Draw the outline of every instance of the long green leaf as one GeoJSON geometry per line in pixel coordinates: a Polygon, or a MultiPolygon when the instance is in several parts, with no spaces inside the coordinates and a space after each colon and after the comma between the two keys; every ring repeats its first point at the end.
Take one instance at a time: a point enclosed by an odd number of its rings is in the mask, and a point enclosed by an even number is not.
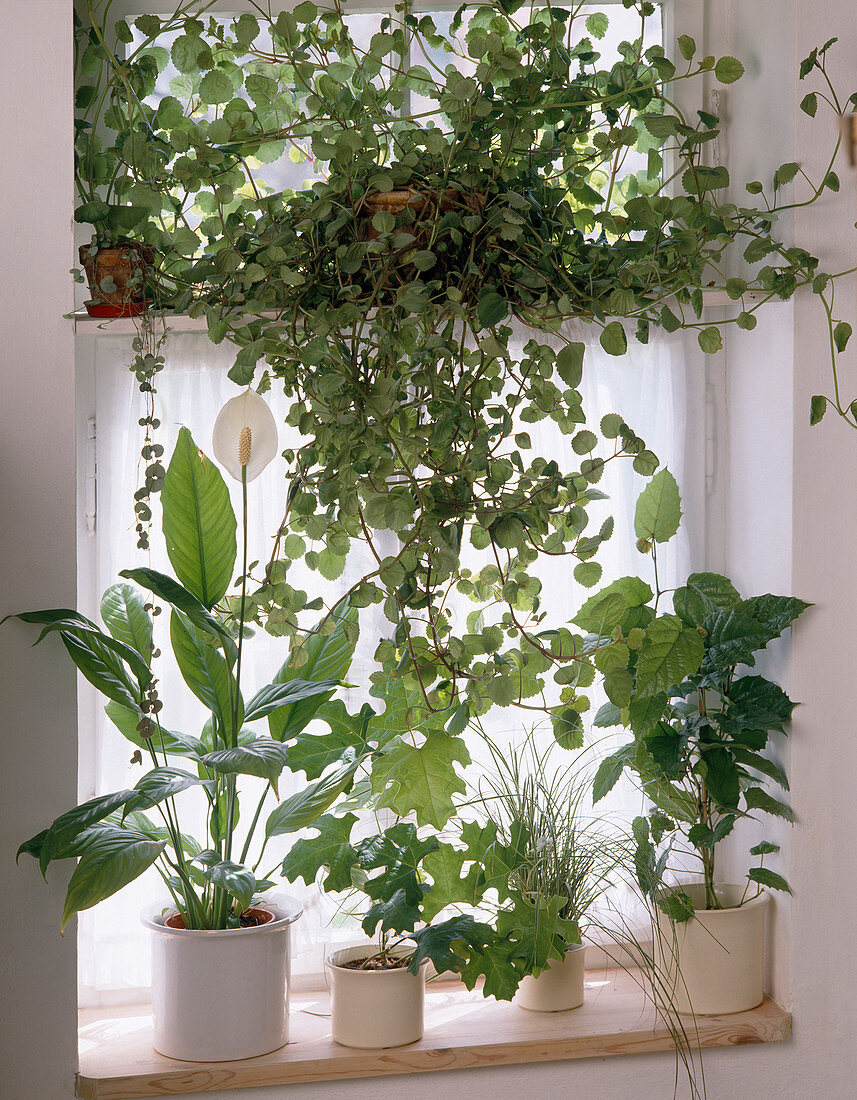
{"type": "Polygon", "coordinates": [[[194,861],[201,865],[203,878],[235,897],[242,912],[248,908],[257,889],[257,880],[252,871],[242,865],[229,860],[221,860],[214,850],[205,850],[194,861]]]}
{"type": "Polygon", "coordinates": [[[107,827],[95,830],[85,838],[79,851],[80,860],[70,880],[61,919],[61,932],[75,913],[92,907],[120,890],[147,870],[156,860],[166,845],[166,841],[155,841],[136,831],[117,827],[107,827]]]}
{"type": "Polygon", "coordinates": [[[127,645],[147,659],[150,658],[153,642],[152,620],[147,610],[141,593],[132,585],[118,583],[109,587],[103,594],[100,607],[101,617],[113,637],[127,645]]]}
{"type": "MultiPolygon", "coordinates": [[[[337,621],[334,630],[326,636],[320,633],[320,623],[303,648],[307,659],[300,669],[291,669],[288,659],[273,679],[275,684],[283,684],[298,678],[307,681],[340,681],[344,679],[350,665],[356,642],[349,640],[349,628],[344,624],[357,622],[357,609],[339,603],[330,614],[337,621]]],[[[294,738],[303,730],[319,709],[333,694],[332,690],[321,695],[308,696],[272,711],[268,717],[269,729],[272,737],[277,740],[286,740],[294,738]]]]}
{"type": "Polygon", "coordinates": [[[269,715],[278,708],[285,709],[286,705],[324,695],[329,699],[331,694],[339,685],[339,681],[328,679],[313,681],[295,678],[282,683],[273,683],[265,686],[246,704],[245,721],[249,722],[269,715]]]}
{"type": "Polygon", "coordinates": [[[124,666],[111,652],[96,639],[87,634],[85,642],[72,634],[62,630],[60,637],[68,653],[78,669],[90,683],[109,699],[131,709],[139,709],[142,695],[139,687],[128,674],[124,666]]]}
{"type": "MultiPolygon", "coordinates": [[[[227,662],[218,650],[209,645],[205,634],[199,630],[180,613],[174,610],[171,615],[170,636],[173,652],[183,678],[192,692],[216,717],[219,731],[228,746],[232,743],[233,725],[233,694],[237,689],[227,662]]],[[[243,721],[243,702],[238,698],[238,729],[243,721]]]]}
{"type": "Polygon", "coordinates": [[[230,633],[193,594],[169,576],[147,567],[119,571],[121,576],[134,581],[139,584],[184,613],[197,628],[215,637],[225,649],[230,660],[234,662],[237,656],[237,647],[230,633]]]}
{"type": "Polygon", "coordinates": [[[54,609],[49,611],[21,613],[11,617],[43,627],[35,644],[39,644],[48,634],[56,632],[74,637],[83,646],[91,649],[99,655],[99,660],[106,662],[115,670],[120,670],[122,662],[129,666],[142,688],[150,682],[152,674],[149,666],[148,655],[144,656],[137,650],[101,630],[87,618],[66,609],[54,609]]]}
{"type": "Polygon", "coordinates": [[[128,789],[94,798],[63,814],[55,820],[44,835],[39,856],[40,869],[44,876],[49,863],[56,858],[62,858],[63,853],[78,835],[95,823],[101,821],[126,803],[133,795],[133,791],[128,789]]]}
{"type": "Polygon", "coordinates": [[[287,762],[288,750],[283,743],[266,737],[261,737],[249,745],[216,751],[208,754],[202,759],[205,765],[221,774],[244,774],[256,776],[268,780],[278,796],[278,779],[287,762]]]}
{"type": "Polygon", "coordinates": [[[336,799],[349,785],[360,762],[359,757],[337,769],[328,776],[318,780],[284,801],[273,810],[266,823],[266,836],[270,837],[295,832],[310,825],[333,804],[336,799]]]}
{"type": "Polygon", "coordinates": [[[179,580],[209,610],[223,597],[231,581],[237,554],[235,514],[232,509],[228,490],[217,467],[198,450],[188,429],[182,427],[167,471],[161,495],[163,510],[163,530],[169,558],[179,580]]]}
{"type": "Polygon", "coordinates": [[[145,810],[184,790],[193,786],[203,786],[209,793],[214,789],[213,780],[205,780],[181,769],[166,766],[153,769],[141,778],[135,786],[133,794],[126,802],[126,813],[136,810],[145,810]]]}

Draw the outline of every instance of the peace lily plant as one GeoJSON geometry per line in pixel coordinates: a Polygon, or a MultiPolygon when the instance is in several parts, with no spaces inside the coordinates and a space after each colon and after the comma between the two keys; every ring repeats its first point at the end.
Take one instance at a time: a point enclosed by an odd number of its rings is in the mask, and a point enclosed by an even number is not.
{"type": "Polygon", "coordinates": [[[101,902],[154,865],[187,929],[239,928],[251,904],[274,884],[261,870],[256,830],[264,820],[264,842],[311,824],[350,784],[357,764],[354,760],[279,802],[279,780],[289,761],[289,746],[339,686],[353,651],[342,626],[348,610],[334,609],[331,627],[310,642],[313,660],[301,677],[285,662],[272,681],[245,698],[242,682],[242,658],[247,636],[244,608],[246,595],[247,485],[277,453],[274,417],[256,394],[237,397],[223,409],[215,429],[215,451],[243,487],[243,565],[238,598],[227,597],[237,559],[236,521],[226,484],[216,466],[198,450],[187,428],[181,428],[162,491],[164,538],[175,577],[144,566],[121,572],[128,582],[110,586],[100,603],[104,630],[80,613],[64,609],[28,612],[15,617],[42,627],[38,642],[57,633],[77,668],[107,698],[106,714],[135,749],[131,763],[151,766],[131,788],[98,796],[63,814],[19,849],[37,859],[43,874],[56,860],[79,859],[70,880],[61,920],[63,930],[76,912],[101,902]],[[159,696],[153,624],[154,600],[170,608],[169,636],[172,656],[187,686],[210,713],[203,727],[193,734],[168,727],[169,706],[159,696]],[[183,829],[177,796],[190,791],[201,793],[205,803],[206,836],[199,841],[183,829]],[[263,780],[244,819],[250,823],[239,842],[240,778],[247,776],[263,780]],[[257,723],[267,718],[269,732],[260,732],[257,723]],[[277,804],[262,818],[272,798],[277,804]]]}

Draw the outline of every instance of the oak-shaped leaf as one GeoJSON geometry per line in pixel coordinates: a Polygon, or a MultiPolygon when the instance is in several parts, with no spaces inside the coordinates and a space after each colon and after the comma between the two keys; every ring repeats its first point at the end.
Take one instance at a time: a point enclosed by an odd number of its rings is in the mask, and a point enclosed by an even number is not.
{"type": "Polygon", "coordinates": [[[453,793],[465,793],[466,785],[453,766],[457,763],[464,765],[470,764],[470,756],[463,739],[452,737],[442,730],[432,729],[421,746],[417,747],[402,738],[395,739],[385,754],[376,761],[372,776],[373,786],[379,796],[379,805],[388,807],[402,817],[414,811],[419,824],[443,828],[454,812],[453,793]]]}
{"type": "Polygon", "coordinates": [[[434,925],[430,925],[413,933],[410,937],[417,945],[409,967],[411,973],[418,973],[420,963],[425,959],[430,960],[439,973],[446,971],[460,972],[471,953],[481,954],[484,947],[494,939],[494,931],[490,925],[475,920],[472,916],[461,914],[434,925]]]}
{"type": "Polygon", "coordinates": [[[352,884],[351,872],[357,860],[357,853],[350,841],[350,835],[357,816],[349,813],[339,817],[329,814],[322,815],[311,827],[319,832],[315,837],[300,839],[291,847],[282,864],[282,874],[290,883],[300,878],[309,886],[317,880],[322,867],[328,872],[320,883],[324,890],[330,892],[347,890],[352,884]]]}

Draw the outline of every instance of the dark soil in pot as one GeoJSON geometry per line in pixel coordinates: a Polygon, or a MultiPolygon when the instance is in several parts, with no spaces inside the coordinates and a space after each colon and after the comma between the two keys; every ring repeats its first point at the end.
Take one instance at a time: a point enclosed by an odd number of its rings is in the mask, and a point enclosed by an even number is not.
{"type": "MultiPolygon", "coordinates": [[[[274,914],[260,908],[251,908],[242,913],[239,919],[242,927],[254,927],[266,924],[274,919],[274,914]]],[[[180,913],[175,913],[164,921],[165,926],[170,928],[186,930],[184,919],[180,913]]]]}
{"type": "Polygon", "coordinates": [[[347,961],[335,964],[344,969],[364,971],[385,971],[403,969],[407,968],[411,961],[412,956],[383,956],[377,954],[347,961]]]}

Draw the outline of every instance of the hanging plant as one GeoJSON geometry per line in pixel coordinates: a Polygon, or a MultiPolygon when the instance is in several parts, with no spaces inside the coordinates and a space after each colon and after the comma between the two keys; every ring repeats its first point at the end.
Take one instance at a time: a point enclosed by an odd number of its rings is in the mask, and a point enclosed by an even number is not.
{"type": "MultiPolygon", "coordinates": [[[[417,709],[441,712],[454,732],[494,703],[549,711],[563,744],[579,743],[587,688],[605,660],[571,625],[546,621],[537,562],[564,555],[578,584],[599,582],[598,547],[612,534],[612,520],[591,531],[588,511],[607,463],[625,459],[644,475],[655,473],[659,459],[617,414],[590,426],[580,396],[585,344],[567,339],[566,320],[592,324],[606,354],[623,355],[630,335],[646,343],[653,328],[695,330],[705,353],[720,349],[722,327],[703,318],[705,290],[719,287],[737,304],[729,323],[751,330],[760,306],[809,286],[828,308],[836,346],[848,339],[829,306],[832,276],[820,272],[818,259],[777,236],[778,216],[839,186],[831,164],[804,199],[790,199],[790,184],[808,181],[797,164],[780,165],[769,188],[751,180],[745,204],[728,200],[737,187],[724,166],[706,162],[720,123],[710,111],[683,112],[674,99],[676,83],[734,83],[744,72],[737,58],[700,56],[695,41],[683,35],[674,60],[646,40],[649,0],[622,0],[637,24],[611,64],[599,56],[607,14],[493,3],[462,6],[447,28],[404,7],[399,21],[384,17],[367,45],[353,36],[341,5],[323,11],[307,0],[293,11],[216,20],[203,4],[183,4],[168,18],[146,15],[115,27],[130,56],[118,60],[100,40],[91,48],[108,69],[119,71],[113,114],[133,197],[150,211],[142,234],[162,251],[157,280],[163,300],[207,319],[210,339],[239,345],[230,378],[247,387],[263,362],[291,399],[287,420],[304,441],[285,453],[293,474],[276,553],[250,603],[250,614],[301,649],[306,596],[287,582],[293,555],[330,580],[341,575],[354,541],[365,542],[375,563],[349,590],[353,607],[380,602],[395,632],[376,652],[385,674],[403,677],[417,709]],[[563,468],[534,449],[527,425],[550,419],[570,441],[575,460],[563,468]],[[285,152],[307,172],[307,187],[275,191],[264,182],[268,167],[285,152]],[[450,617],[450,597],[457,589],[478,605],[463,631],[450,617]],[[158,102],[148,97],[170,63],[178,72],[158,102]],[[515,325],[533,332],[520,352],[511,344],[515,325]],[[733,273],[735,250],[743,253],[747,275],[733,273]],[[395,553],[385,548],[386,530],[398,536],[395,553]],[[463,545],[480,563],[463,566],[463,545]]],[[[824,69],[828,43],[808,56],[800,75],[820,74],[825,88],[803,100],[809,115],[824,101],[843,110],[824,69]]],[[[95,23],[104,5],[88,0],[95,23]]]]}

